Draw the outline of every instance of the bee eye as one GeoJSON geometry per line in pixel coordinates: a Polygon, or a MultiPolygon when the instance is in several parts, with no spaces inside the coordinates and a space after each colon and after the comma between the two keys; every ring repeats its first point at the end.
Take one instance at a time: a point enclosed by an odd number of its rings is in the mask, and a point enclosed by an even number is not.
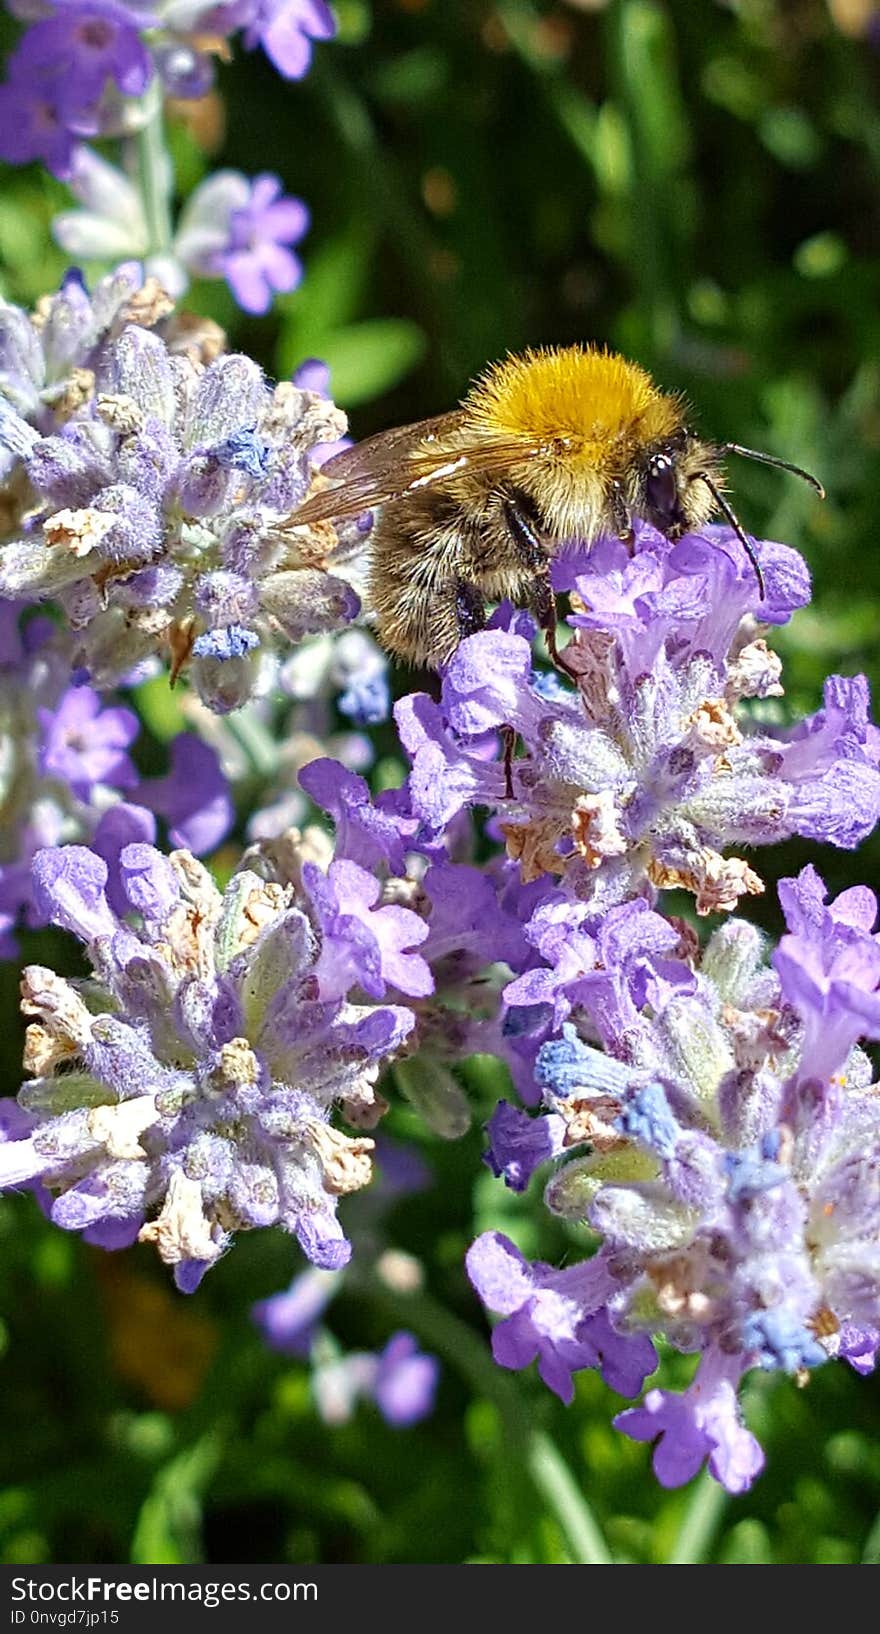
{"type": "Polygon", "coordinates": [[[666,453],[652,456],[648,466],[646,489],[646,496],[649,509],[661,520],[671,520],[675,515],[678,508],[678,492],[675,469],[672,459],[666,453]]]}

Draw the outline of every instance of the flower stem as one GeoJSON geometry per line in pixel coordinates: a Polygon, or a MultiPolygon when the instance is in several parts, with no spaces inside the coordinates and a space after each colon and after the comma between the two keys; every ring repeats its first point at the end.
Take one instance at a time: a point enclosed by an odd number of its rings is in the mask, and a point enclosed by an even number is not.
{"type": "Polygon", "coordinates": [[[424,1292],[409,1295],[392,1293],[374,1278],[369,1289],[371,1301],[384,1306],[392,1318],[412,1329],[422,1342],[436,1351],[467,1380],[471,1388],[494,1405],[501,1420],[504,1474],[513,1495],[525,1472],[536,1495],[559,1523],[575,1564],[613,1564],[613,1560],[596,1519],[555,1444],[545,1432],[529,1428],[524,1417],[520,1394],[513,1380],[500,1371],[487,1348],[470,1326],[424,1292]]]}
{"type": "Polygon", "coordinates": [[[136,138],[137,171],[148,238],[148,254],[164,255],[170,252],[173,239],[171,204],[172,170],[164,139],[163,103],[161,83],[156,77],[145,94],[142,105],[144,120],[136,138]]]}
{"type": "Polygon", "coordinates": [[[671,1565],[703,1564],[711,1545],[727,1500],[725,1489],[705,1470],[696,1482],[667,1562],[671,1565]]]}

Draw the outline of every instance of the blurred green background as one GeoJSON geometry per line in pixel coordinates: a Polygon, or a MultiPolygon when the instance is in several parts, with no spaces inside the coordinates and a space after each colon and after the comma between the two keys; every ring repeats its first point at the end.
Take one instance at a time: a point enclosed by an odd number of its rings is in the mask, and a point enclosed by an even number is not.
{"type": "MultiPolygon", "coordinates": [[[[187,298],[279,376],[310,354],[325,357],[357,435],[452,406],[485,361],[528,344],[597,338],[638,358],[667,386],[685,388],[703,429],[788,457],[818,472],[829,491],[823,506],[801,484],[743,463],[734,473],[737,508],[751,531],[798,545],[814,567],[816,600],[781,637],[790,709],[815,709],[826,672],[863,670],[879,685],[880,554],[874,551],[880,492],[880,9],[868,0],[544,0],[337,0],[340,35],[301,85],[285,85],[260,55],[220,69],[219,98],[171,132],[183,192],[218,164],[276,171],[313,209],[303,286],[263,320],[244,320],[218,285],[203,284],[187,298]]],[[[476,1125],[463,1142],[445,1146],[397,1106],[391,1131],[418,1144],[436,1178],[432,1189],[379,1215],[370,1199],[351,1201],[343,1218],[422,1262],[424,1290],[396,1294],[374,1274],[342,1290],[329,1321],[344,1346],[381,1346],[396,1327],[410,1326],[444,1363],[437,1413],[418,1429],[395,1433],[365,1406],[348,1425],[330,1430],[316,1417],[305,1368],[266,1352],[248,1316],[251,1303],[287,1284],[297,1252],[281,1235],[241,1241],[191,1300],[176,1295],[146,1252],[102,1256],[46,1225],[27,1197],[0,1203],[0,1299],[4,1409],[0,1453],[0,1559],[10,1562],[571,1561],[597,1553],[582,1492],[618,1562],[880,1563],[880,1384],[829,1365],[803,1391],[787,1380],[759,1379],[748,1391],[748,1418],[767,1448],[768,1469],[747,1497],[727,1501],[704,1478],[679,1494],[659,1491],[646,1452],[609,1428],[619,1402],[593,1376],[581,1376],[575,1407],[565,1411],[533,1378],[491,1368],[484,1322],[462,1276],[462,1254],[477,1229],[506,1228],[524,1250],[556,1261],[581,1251],[577,1237],[545,1222],[539,1196],[512,1198],[481,1167],[479,1126],[500,1090],[494,1068],[482,1059],[465,1069],[476,1125]]],[[[35,171],[5,173],[0,219],[4,293],[27,304],[56,283],[64,262],[46,241],[64,190],[35,171]]],[[[854,857],[795,844],[761,860],[768,880],[813,859],[833,887],[877,879],[878,842],[854,857]]],[[[685,1381],[691,1365],[667,1357],[663,1382],[685,1381]]],[[[11,1031],[14,973],[2,976],[11,1031]]],[[[773,928],[772,892],[756,911],[773,928]]]]}

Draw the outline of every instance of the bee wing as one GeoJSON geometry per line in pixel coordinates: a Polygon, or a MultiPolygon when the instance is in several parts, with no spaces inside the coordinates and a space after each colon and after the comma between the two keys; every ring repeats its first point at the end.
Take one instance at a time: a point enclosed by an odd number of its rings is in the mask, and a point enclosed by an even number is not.
{"type": "Polygon", "coordinates": [[[460,428],[464,417],[460,409],[445,414],[376,433],[336,455],[321,467],[322,474],[337,482],[345,482],[369,474],[374,474],[416,450],[423,443],[430,445],[435,439],[455,433],[460,428]]]}
{"type": "Polygon", "coordinates": [[[321,474],[333,484],[310,495],[288,520],[288,526],[302,526],[326,520],[336,521],[357,516],[370,509],[393,503],[466,469],[503,472],[536,452],[538,447],[522,439],[498,439],[472,433],[468,440],[465,415],[460,410],[378,434],[335,456],[322,467],[321,474]]]}

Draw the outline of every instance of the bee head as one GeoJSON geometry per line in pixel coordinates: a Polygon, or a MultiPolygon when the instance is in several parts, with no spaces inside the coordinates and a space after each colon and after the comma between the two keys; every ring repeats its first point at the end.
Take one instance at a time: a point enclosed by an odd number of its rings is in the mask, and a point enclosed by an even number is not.
{"type": "Polygon", "coordinates": [[[697,438],[693,433],[683,430],[678,436],[646,450],[643,467],[643,512],[645,519],[668,537],[675,538],[706,523],[717,508],[714,490],[724,484],[718,450],[697,438]]]}
{"type": "Polygon", "coordinates": [[[643,513],[648,521],[672,539],[706,523],[716,511],[720,511],[739,539],[753,567],[763,599],[765,585],[753,542],[743,528],[724,492],[723,455],[732,453],[796,475],[808,483],[824,499],[824,490],[819,480],[803,469],[777,457],[731,443],[716,446],[703,442],[691,432],[683,428],[675,437],[646,449],[643,470],[643,513]]]}

